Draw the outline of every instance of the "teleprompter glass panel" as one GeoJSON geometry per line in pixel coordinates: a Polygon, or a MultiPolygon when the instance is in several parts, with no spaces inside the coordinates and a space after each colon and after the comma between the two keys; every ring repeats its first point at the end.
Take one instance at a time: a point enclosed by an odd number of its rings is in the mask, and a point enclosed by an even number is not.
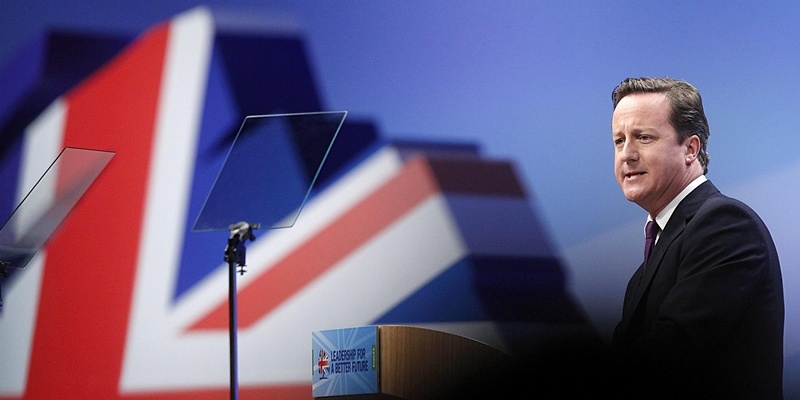
{"type": "Polygon", "coordinates": [[[243,122],[220,172],[193,226],[194,232],[228,230],[237,223],[244,222],[255,228],[285,228],[294,225],[346,116],[346,111],[301,113],[248,116],[243,122]]]}
{"type": "Polygon", "coordinates": [[[12,213],[0,230],[0,261],[8,263],[8,267],[23,269],[37,252],[47,241],[115,154],[114,152],[69,147],[65,147],[12,213]]]}

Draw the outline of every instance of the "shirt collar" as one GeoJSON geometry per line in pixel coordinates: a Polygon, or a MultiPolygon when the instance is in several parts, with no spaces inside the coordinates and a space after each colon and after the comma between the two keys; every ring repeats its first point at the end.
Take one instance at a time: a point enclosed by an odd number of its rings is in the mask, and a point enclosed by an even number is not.
{"type": "MultiPolygon", "coordinates": [[[[657,215],[655,220],[660,229],[659,232],[660,237],[660,232],[667,224],[672,215],[681,201],[695,189],[707,180],[706,175],[700,175],[687,185],[664,209],[657,215]]],[[[648,222],[653,219],[648,215],[647,220],[648,222]]]]}

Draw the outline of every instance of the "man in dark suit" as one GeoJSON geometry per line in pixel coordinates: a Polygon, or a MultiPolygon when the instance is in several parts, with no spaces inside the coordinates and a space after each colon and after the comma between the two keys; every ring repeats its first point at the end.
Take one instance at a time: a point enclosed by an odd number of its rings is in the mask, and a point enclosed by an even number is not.
{"type": "Polygon", "coordinates": [[[659,229],[650,256],[632,276],[625,295],[622,318],[615,330],[612,344],[619,366],[619,382],[626,393],[635,398],[716,398],[782,399],[784,311],[783,287],[778,256],[768,229],[756,213],[743,203],[723,195],[706,178],[709,158],[706,149],[709,131],[699,92],[689,83],[667,78],[628,78],[613,90],[612,132],[615,149],[615,175],[626,198],[648,211],[648,221],[655,221],[659,229]]]}

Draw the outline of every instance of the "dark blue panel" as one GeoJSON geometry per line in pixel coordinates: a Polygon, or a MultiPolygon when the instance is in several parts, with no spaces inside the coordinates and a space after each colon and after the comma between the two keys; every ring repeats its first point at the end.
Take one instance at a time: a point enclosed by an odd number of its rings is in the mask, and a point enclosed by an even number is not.
{"type": "Polygon", "coordinates": [[[492,256],[472,256],[458,262],[374,322],[378,324],[436,322],[477,321],[486,320],[496,321],[571,324],[581,324],[586,322],[582,313],[565,290],[564,272],[558,260],[550,258],[523,258],[492,256]]]}
{"type": "Polygon", "coordinates": [[[199,136],[195,167],[184,230],[184,241],[174,295],[175,300],[218,266],[224,263],[224,251],[228,234],[224,232],[215,232],[193,233],[192,228],[207,196],[211,189],[229,151],[232,139],[241,125],[242,117],[233,100],[233,93],[229,85],[227,73],[224,68],[216,45],[212,53],[204,102],[207,106],[203,110],[199,136]]]}
{"type": "Polygon", "coordinates": [[[20,169],[21,145],[20,141],[15,141],[10,147],[6,149],[6,152],[0,160],[0,228],[6,222],[18,204],[17,197],[17,189],[20,169]]]}
{"type": "Polygon", "coordinates": [[[223,32],[218,35],[217,40],[222,60],[226,69],[237,107],[243,115],[250,115],[323,111],[317,90],[303,42],[299,37],[277,35],[271,36],[258,36],[242,34],[230,34],[223,32]]]}
{"type": "Polygon", "coordinates": [[[23,48],[2,71],[0,82],[10,79],[15,80],[13,92],[4,105],[0,105],[0,154],[4,153],[6,148],[23,133],[25,128],[49,106],[55,99],[64,94],[96,71],[115,56],[131,42],[132,37],[105,33],[91,33],[59,30],[52,31],[23,48]]]}
{"type": "Polygon", "coordinates": [[[320,191],[338,178],[347,173],[350,169],[372,153],[383,144],[379,139],[379,135],[374,124],[370,122],[354,120],[352,116],[348,115],[339,133],[317,178],[312,195],[320,191]]]}
{"type": "Polygon", "coordinates": [[[43,67],[45,48],[45,38],[43,35],[33,39],[12,56],[10,60],[0,68],[0,88],[4,88],[0,100],[0,130],[4,126],[19,104],[26,98],[26,94],[34,87],[43,67]]]}
{"type": "Polygon", "coordinates": [[[474,286],[474,272],[473,261],[468,258],[462,260],[455,264],[375,321],[374,324],[393,324],[416,323],[468,321],[479,321],[486,320],[488,316],[484,307],[479,298],[474,286]]]}
{"type": "Polygon", "coordinates": [[[498,257],[483,256],[474,258],[473,263],[475,270],[475,289],[488,311],[490,320],[503,321],[570,324],[586,322],[583,314],[574,303],[566,290],[565,273],[559,260],[554,258],[498,257]]]}

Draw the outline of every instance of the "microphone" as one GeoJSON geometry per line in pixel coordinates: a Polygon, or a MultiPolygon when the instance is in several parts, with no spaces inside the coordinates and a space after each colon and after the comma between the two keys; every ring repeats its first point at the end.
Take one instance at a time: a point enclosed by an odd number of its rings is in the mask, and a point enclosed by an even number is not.
{"type": "Polygon", "coordinates": [[[240,268],[238,273],[243,274],[245,273],[246,259],[246,254],[245,243],[247,240],[254,241],[255,237],[252,231],[260,227],[260,224],[255,224],[251,225],[246,222],[239,222],[228,227],[231,232],[225,252],[225,261],[231,264],[231,268],[233,268],[233,264],[238,264],[240,268]]]}
{"type": "Polygon", "coordinates": [[[246,222],[242,221],[228,227],[231,233],[230,238],[233,239],[245,240],[249,239],[251,241],[255,240],[255,237],[252,231],[259,228],[261,224],[253,224],[252,226],[246,222]]]}

